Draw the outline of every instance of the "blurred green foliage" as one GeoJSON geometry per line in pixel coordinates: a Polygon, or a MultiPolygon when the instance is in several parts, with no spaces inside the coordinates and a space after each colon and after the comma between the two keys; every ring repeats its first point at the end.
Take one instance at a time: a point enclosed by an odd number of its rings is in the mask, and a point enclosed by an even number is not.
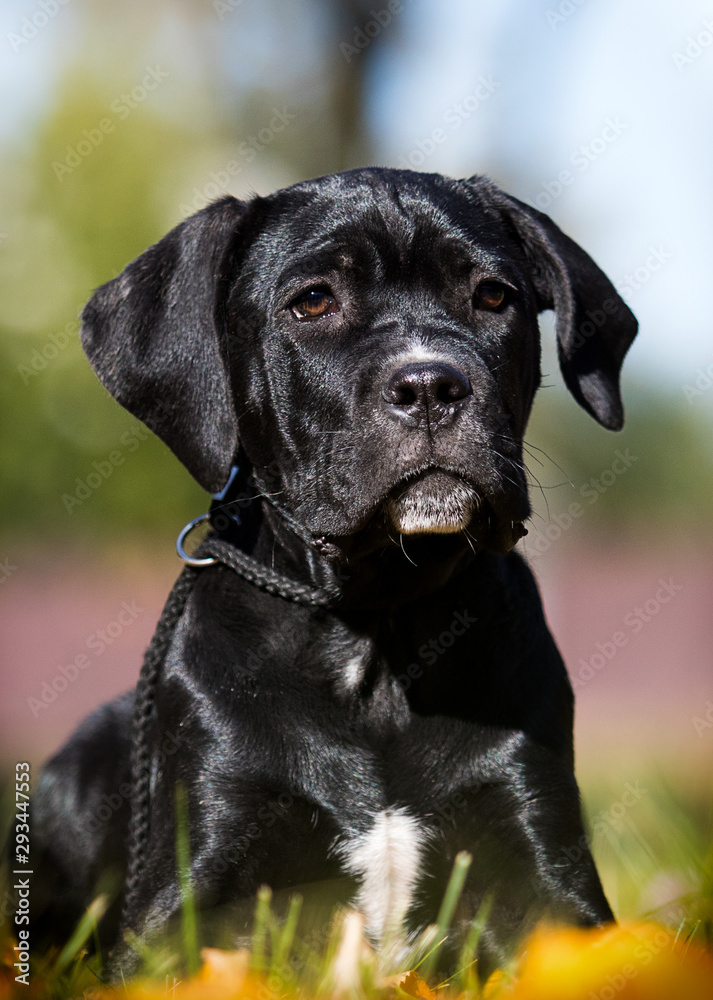
{"type": "Polygon", "coordinates": [[[621,432],[613,433],[602,429],[570,398],[563,386],[540,390],[526,438],[533,446],[525,456],[527,466],[544,488],[541,494],[533,478],[532,500],[542,517],[565,510],[571,502],[578,502],[587,510],[586,527],[593,530],[606,526],[608,531],[645,532],[658,529],[661,535],[675,531],[708,533],[710,498],[713,493],[713,442],[710,429],[710,412],[685,401],[683,394],[665,393],[642,384],[629,384],[625,382],[626,424],[621,432]]]}
{"type": "Polygon", "coordinates": [[[686,934],[694,934],[709,948],[713,947],[713,802],[708,781],[688,775],[685,781],[661,771],[645,770],[643,778],[630,776],[627,783],[620,774],[605,781],[602,775],[588,787],[585,795],[587,827],[590,832],[592,849],[605,890],[618,919],[653,919],[686,934]],[[634,791],[627,799],[626,791],[634,791]]]}
{"type": "Polygon", "coordinates": [[[0,413],[5,433],[0,469],[4,486],[0,503],[5,531],[19,535],[71,537],[73,530],[151,533],[167,521],[180,520],[185,510],[202,503],[199,490],[163,445],[150,435],[141,440],[124,436],[138,423],[114,403],[93,374],[78,342],[78,312],[95,287],[117,274],[127,262],[164,234],[178,205],[178,191],[166,184],[157,163],[172,163],[190,152],[193,135],[146,108],[123,122],[107,110],[119,91],[69,80],[53,111],[37,130],[31,148],[10,166],[4,165],[3,217],[9,233],[0,248],[0,296],[3,329],[0,344],[0,413]],[[104,138],[69,172],[58,175],[53,165],[75,162],[66,151],[82,141],[83,131],[104,138]],[[74,506],[61,497],[86,494],[77,480],[95,482],[98,474],[103,484],[74,506]],[[98,123],[114,118],[115,132],[102,133],[98,123]],[[121,464],[106,463],[108,454],[120,451],[121,464]]]}

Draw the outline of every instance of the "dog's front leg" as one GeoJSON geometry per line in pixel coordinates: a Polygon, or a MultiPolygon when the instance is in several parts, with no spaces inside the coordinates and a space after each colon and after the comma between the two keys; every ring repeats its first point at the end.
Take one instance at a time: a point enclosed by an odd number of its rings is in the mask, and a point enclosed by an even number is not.
{"type": "Polygon", "coordinates": [[[469,847],[474,859],[461,901],[461,939],[487,898],[489,911],[479,949],[480,969],[493,970],[512,958],[519,943],[543,920],[585,927],[601,925],[614,920],[600,881],[582,822],[578,790],[574,778],[565,763],[545,749],[531,745],[527,749],[527,761],[520,759],[515,781],[484,785],[474,797],[475,813],[489,818],[472,826],[469,847]]]}

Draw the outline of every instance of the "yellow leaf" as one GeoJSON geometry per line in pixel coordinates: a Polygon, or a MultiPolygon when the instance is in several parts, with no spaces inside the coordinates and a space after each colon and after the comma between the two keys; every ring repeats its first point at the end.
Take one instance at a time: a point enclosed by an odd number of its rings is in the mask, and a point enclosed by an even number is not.
{"type": "Polygon", "coordinates": [[[512,995],[513,1000],[582,1000],[592,995],[600,997],[612,996],[619,1000],[669,1000],[679,997],[689,1000],[710,1000],[713,995],[713,959],[694,944],[689,947],[674,943],[674,937],[660,925],[633,924],[594,930],[570,929],[540,929],[532,936],[525,950],[512,995]]]}
{"type": "Polygon", "coordinates": [[[501,970],[497,970],[489,976],[483,987],[482,994],[482,1000],[497,1000],[501,997],[511,996],[506,992],[506,988],[512,984],[512,977],[501,970]]]}
{"type": "Polygon", "coordinates": [[[208,983],[220,983],[231,989],[239,990],[248,975],[250,960],[250,953],[248,949],[241,949],[233,951],[225,951],[213,948],[202,948],[201,957],[204,963],[198,975],[200,981],[208,983]]]}
{"type": "Polygon", "coordinates": [[[393,977],[396,981],[394,985],[399,986],[401,990],[417,1000],[436,1000],[437,995],[428,985],[423,978],[413,971],[411,971],[399,976],[393,977]]]}

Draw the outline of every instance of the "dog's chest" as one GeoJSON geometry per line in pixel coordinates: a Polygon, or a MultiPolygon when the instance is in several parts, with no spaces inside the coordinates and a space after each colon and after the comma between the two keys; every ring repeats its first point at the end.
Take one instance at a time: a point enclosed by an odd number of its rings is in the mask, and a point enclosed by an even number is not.
{"type": "Polygon", "coordinates": [[[356,888],[353,902],[364,915],[367,930],[374,939],[397,940],[409,918],[431,892],[433,882],[441,886],[457,852],[470,846],[469,836],[477,806],[473,793],[477,780],[469,787],[469,774],[477,769],[477,753],[460,760],[461,750],[436,741],[435,731],[439,724],[433,720],[412,720],[402,731],[369,739],[369,732],[343,734],[342,742],[326,743],[310,758],[309,783],[304,789],[321,820],[328,819],[332,834],[326,853],[342,872],[354,878],[356,888]],[[461,774],[456,785],[445,781],[444,774],[461,774]],[[444,758],[450,754],[450,772],[444,758]]]}
{"type": "MultiPolygon", "coordinates": [[[[242,769],[234,774],[238,793],[270,785],[270,798],[262,807],[284,802],[246,845],[246,861],[255,866],[254,881],[278,888],[349,877],[354,886],[353,901],[363,913],[369,933],[376,939],[398,937],[403,926],[421,922],[421,915],[435,913],[456,852],[471,847],[473,826],[479,811],[473,792],[479,784],[480,727],[463,719],[417,711],[413,698],[420,678],[369,641],[340,635],[334,649],[316,644],[310,651],[311,671],[272,672],[268,666],[255,680],[252,699],[240,698],[232,703],[230,728],[235,728],[235,747],[251,747],[242,769]]],[[[240,888],[251,892],[251,882],[240,888]]]]}
{"type": "Polygon", "coordinates": [[[363,914],[368,932],[376,939],[391,940],[398,937],[424,903],[429,902],[432,919],[457,851],[473,848],[473,834],[478,824],[478,756],[475,750],[463,760],[453,744],[450,776],[461,774],[454,783],[444,778],[447,769],[430,731],[436,728],[432,720],[418,720],[403,737],[388,741],[380,752],[365,747],[362,756],[355,754],[356,767],[351,770],[351,795],[324,802],[341,828],[329,849],[344,871],[356,880],[355,904],[363,914]],[[433,899],[436,884],[440,887],[433,899]],[[422,735],[423,746],[417,746],[422,735]]]}
{"type": "Polygon", "coordinates": [[[319,836],[328,860],[357,884],[353,901],[364,915],[367,929],[376,940],[398,936],[410,914],[423,900],[435,880],[440,885],[458,850],[469,847],[467,834],[475,804],[467,788],[477,781],[477,734],[463,720],[445,720],[414,715],[407,696],[410,675],[401,676],[366,642],[350,644],[349,655],[342,654],[334,689],[327,690],[318,685],[309,691],[308,714],[283,732],[284,745],[290,747],[291,774],[297,778],[314,820],[310,830],[304,829],[298,839],[313,844],[315,835],[319,836]],[[293,734],[310,732],[309,742],[293,734]]]}

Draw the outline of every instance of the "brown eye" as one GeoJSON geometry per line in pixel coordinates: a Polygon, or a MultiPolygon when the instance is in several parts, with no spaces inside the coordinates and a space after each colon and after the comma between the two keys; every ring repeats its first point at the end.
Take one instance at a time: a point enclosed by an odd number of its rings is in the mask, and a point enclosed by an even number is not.
{"type": "Polygon", "coordinates": [[[301,321],[317,319],[337,312],[339,308],[337,301],[327,289],[309,289],[291,303],[290,308],[294,316],[301,321]]]}
{"type": "Polygon", "coordinates": [[[505,303],[506,299],[507,291],[506,287],[496,282],[483,282],[477,288],[474,295],[474,305],[476,309],[488,311],[496,311],[505,303]]]}

